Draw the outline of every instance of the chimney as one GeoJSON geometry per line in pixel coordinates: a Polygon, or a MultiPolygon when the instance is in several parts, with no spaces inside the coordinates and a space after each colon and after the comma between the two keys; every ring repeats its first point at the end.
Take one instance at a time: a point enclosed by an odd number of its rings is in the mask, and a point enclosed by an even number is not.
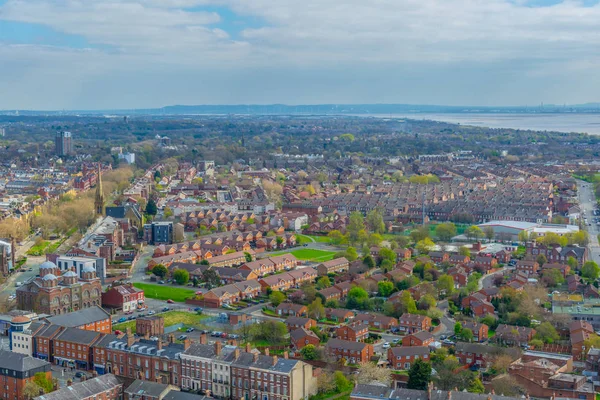
{"type": "Polygon", "coordinates": [[[186,338],[183,342],[184,349],[186,350],[190,347],[191,343],[190,339],[188,339],[186,338]]]}
{"type": "Polygon", "coordinates": [[[258,360],[258,353],[253,353],[253,362],[257,362],[258,360]]]}
{"type": "Polygon", "coordinates": [[[234,358],[237,360],[240,356],[240,349],[238,348],[237,347],[234,351],[234,358]]]}
{"type": "Polygon", "coordinates": [[[95,370],[92,371],[92,376],[95,377],[99,376],[98,375],[97,371],[95,370]]]}
{"type": "Polygon", "coordinates": [[[207,337],[205,333],[204,333],[202,334],[201,334],[199,342],[201,344],[205,344],[203,345],[207,344],[207,337]]]}
{"type": "Polygon", "coordinates": [[[215,353],[216,355],[220,355],[222,348],[222,343],[220,341],[216,341],[214,347],[215,345],[215,353]]]}
{"type": "Polygon", "coordinates": [[[246,343],[245,350],[245,352],[250,353],[251,351],[251,347],[250,343],[246,343]]]}
{"type": "Polygon", "coordinates": [[[133,346],[136,340],[134,335],[133,337],[133,335],[129,333],[128,335],[127,333],[127,346],[129,347],[133,346]]]}
{"type": "Polygon", "coordinates": [[[432,400],[432,397],[433,383],[431,380],[428,385],[427,394],[427,396],[428,400],[432,400]]]}
{"type": "Polygon", "coordinates": [[[233,339],[229,341],[229,344],[233,346],[236,346],[237,348],[237,341],[234,339],[233,339]]]}
{"type": "Polygon", "coordinates": [[[127,336],[132,335],[132,329],[129,327],[126,328],[126,334],[129,335],[127,336]]]}
{"type": "Polygon", "coordinates": [[[163,345],[162,340],[159,339],[157,342],[157,348],[158,350],[162,350],[163,345]]]}
{"type": "Polygon", "coordinates": [[[283,353],[283,357],[284,359],[288,359],[289,357],[288,351],[284,351],[283,353]]]}
{"type": "Polygon", "coordinates": [[[69,379],[67,381],[67,386],[71,386],[72,385],[72,381],[73,380],[69,379]]]}
{"type": "Polygon", "coordinates": [[[450,390],[448,390],[447,395],[447,400],[451,400],[452,396],[452,391],[450,390]]]}
{"type": "Polygon", "coordinates": [[[264,350],[264,355],[269,356],[270,354],[269,348],[267,346],[264,350]]]}
{"type": "Polygon", "coordinates": [[[147,330],[144,335],[144,339],[149,340],[150,338],[150,334],[147,330]]]}
{"type": "Polygon", "coordinates": [[[173,335],[172,333],[168,335],[168,343],[173,344],[171,343],[175,343],[175,338],[174,333],[173,335]]]}
{"type": "Polygon", "coordinates": [[[273,356],[272,359],[272,365],[275,366],[277,364],[278,358],[277,356],[273,356]]]}

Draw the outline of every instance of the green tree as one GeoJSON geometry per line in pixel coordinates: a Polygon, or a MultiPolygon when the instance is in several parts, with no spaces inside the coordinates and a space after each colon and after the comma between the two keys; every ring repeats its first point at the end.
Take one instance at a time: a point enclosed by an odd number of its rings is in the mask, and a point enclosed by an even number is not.
{"type": "Polygon", "coordinates": [[[36,381],[31,380],[26,382],[23,388],[22,395],[23,393],[23,398],[27,400],[31,400],[39,396],[40,396],[42,390],[43,393],[43,389],[34,382],[36,381]]]}
{"type": "Polygon", "coordinates": [[[460,322],[456,322],[454,326],[454,333],[456,336],[460,336],[463,328],[462,329],[462,324],[460,322]]]}
{"type": "Polygon", "coordinates": [[[554,326],[550,322],[546,321],[536,327],[536,333],[535,338],[539,339],[549,344],[553,343],[560,338],[554,326]]]}
{"type": "Polygon", "coordinates": [[[52,379],[47,379],[46,374],[42,372],[39,372],[34,375],[34,379],[33,380],[38,386],[44,390],[44,393],[49,393],[53,391],[54,389],[54,385],[52,381],[52,379]]]}
{"type": "Polygon", "coordinates": [[[163,210],[163,213],[165,218],[169,218],[169,217],[173,216],[173,211],[170,207],[166,206],[165,206],[163,210]]]}
{"type": "Polygon", "coordinates": [[[351,244],[361,243],[360,238],[360,232],[365,230],[364,217],[360,212],[355,211],[350,214],[349,219],[348,225],[346,230],[348,235],[348,239],[351,244]]]}
{"type": "Polygon", "coordinates": [[[555,287],[561,284],[565,281],[564,277],[560,270],[553,268],[548,268],[543,271],[542,276],[542,280],[546,286],[551,287],[555,287]]]}
{"type": "Polygon", "coordinates": [[[276,307],[283,302],[286,298],[285,294],[279,291],[273,291],[269,297],[269,299],[271,303],[274,307],[276,307]]]}
{"type": "Polygon", "coordinates": [[[436,306],[436,302],[435,298],[431,295],[429,294],[425,294],[419,299],[418,306],[419,310],[429,310],[435,307],[436,306]]]}
{"type": "Polygon", "coordinates": [[[483,232],[485,236],[488,240],[488,242],[492,242],[490,241],[493,240],[495,236],[495,233],[493,227],[489,226],[485,226],[483,230],[483,232]]]}
{"type": "Polygon", "coordinates": [[[403,291],[400,296],[398,300],[398,304],[396,308],[399,312],[399,316],[405,313],[416,313],[417,309],[415,300],[414,299],[409,291],[403,291]]]}
{"type": "Polygon", "coordinates": [[[429,230],[425,227],[419,227],[421,228],[414,229],[410,232],[410,236],[412,240],[416,243],[427,238],[429,238],[429,230]]]}
{"type": "Polygon", "coordinates": [[[457,229],[454,223],[443,223],[438,225],[437,225],[435,229],[435,233],[438,239],[442,241],[446,242],[450,241],[453,237],[457,235],[457,229]]]}
{"type": "Polygon", "coordinates": [[[484,234],[482,230],[477,226],[473,225],[474,226],[471,226],[465,230],[465,236],[470,239],[473,240],[478,240],[484,237],[484,234]]]}
{"type": "Polygon", "coordinates": [[[466,328],[462,330],[461,335],[461,336],[464,341],[470,342],[473,340],[474,336],[473,331],[470,329],[466,328]]]}
{"type": "Polygon", "coordinates": [[[308,315],[312,318],[318,321],[319,320],[323,319],[325,316],[325,309],[322,303],[322,302],[321,298],[317,297],[313,302],[308,305],[308,315]]]}
{"type": "Polygon", "coordinates": [[[155,199],[150,198],[148,201],[148,203],[146,205],[145,213],[150,216],[154,216],[156,215],[158,211],[156,203],[154,200],[155,199]]]}
{"type": "Polygon", "coordinates": [[[250,253],[246,252],[244,252],[244,254],[246,262],[252,262],[252,255],[250,253]]]}
{"type": "Polygon", "coordinates": [[[365,221],[368,228],[373,232],[377,234],[383,234],[385,231],[385,225],[382,213],[380,209],[376,208],[367,213],[366,219],[365,221]]]}
{"type": "Polygon", "coordinates": [[[364,257],[363,262],[369,269],[371,269],[375,267],[375,262],[372,256],[370,255],[368,255],[364,257]]]}
{"type": "Polygon", "coordinates": [[[541,254],[537,256],[536,261],[540,266],[540,267],[547,263],[547,259],[545,255],[543,254],[541,254]]]}
{"type": "Polygon", "coordinates": [[[571,270],[575,270],[577,269],[579,265],[577,259],[571,256],[567,258],[567,266],[568,264],[571,270]]]}
{"type": "Polygon", "coordinates": [[[319,357],[319,353],[314,345],[310,344],[308,344],[300,350],[300,352],[304,360],[317,360],[319,357]]]}
{"type": "Polygon", "coordinates": [[[465,246],[461,246],[459,249],[459,254],[463,256],[470,257],[471,255],[471,253],[469,249],[465,246]]]}
{"type": "Polygon", "coordinates": [[[218,274],[215,270],[211,269],[206,269],[202,274],[202,280],[206,285],[207,289],[209,289],[209,290],[214,287],[218,287],[220,285],[221,281],[221,280],[218,274]]]}
{"type": "Polygon", "coordinates": [[[438,289],[439,293],[443,293],[447,296],[453,293],[454,289],[454,280],[452,276],[444,274],[439,277],[436,283],[436,288],[438,289]]]}
{"type": "Polygon", "coordinates": [[[518,240],[524,245],[529,241],[529,235],[528,231],[524,230],[523,230],[519,232],[518,236],[518,240]]]}
{"type": "Polygon", "coordinates": [[[378,292],[380,296],[385,297],[389,297],[392,293],[394,289],[394,286],[392,282],[388,281],[381,281],[379,282],[378,283],[378,292]]]}
{"type": "Polygon", "coordinates": [[[592,261],[587,261],[583,266],[581,270],[581,273],[583,277],[591,281],[593,281],[597,280],[600,274],[600,268],[596,262],[592,261]]]}
{"type": "Polygon", "coordinates": [[[189,279],[189,273],[187,270],[183,269],[177,269],[173,274],[173,279],[180,285],[184,285],[188,283],[189,279]]]}
{"type": "Polygon", "coordinates": [[[417,243],[416,248],[419,252],[419,254],[427,254],[431,251],[432,251],[435,245],[435,244],[431,239],[427,238],[426,238],[418,242],[417,243]]]}
{"type": "Polygon", "coordinates": [[[352,247],[348,247],[346,250],[346,257],[348,260],[349,261],[353,261],[357,259],[358,259],[359,256],[357,252],[356,248],[352,247]]]}
{"type": "Polygon", "coordinates": [[[383,259],[380,265],[380,267],[384,273],[386,273],[391,270],[393,269],[395,264],[390,261],[388,260],[390,259],[383,259]]]}
{"type": "Polygon", "coordinates": [[[484,386],[482,382],[479,378],[475,377],[471,382],[468,388],[467,389],[468,392],[482,394],[486,391],[484,386]]]}
{"type": "Polygon", "coordinates": [[[328,276],[319,277],[316,283],[317,289],[320,290],[331,287],[332,286],[331,281],[328,276]]]}
{"type": "Polygon", "coordinates": [[[429,383],[431,379],[432,368],[430,364],[418,358],[412,365],[408,373],[407,389],[423,390],[427,390],[429,383]]]}
{"type": "Polygon", "coordinates": [[[330,240],[331,244],[338,245],[340,245],[347,241],[347,238],[338,230],[333,230],[329,232],[327,236],[330,240]]]}
{"type": "Polygon", "coordinates": [[[395,263],[396,259],[396,253],[392,250],[384,247],[380,249],[378,254],[381,259],[384,260],[388,259],[391,263],[395,263]]]}
{"type": "Polygon", "coordinates": [[[369,235],[367,239],[367,245],[370,247],[375,247],[380,245],[383,240],[383,238],[380,234],[374,233],[373,233],[369,235]]]}
{"type": "Polygon", "coordinates": [[[341,371],[335,371],[334,374],[334,380],[337,391],[341,393],[342,392],[349,391],[352,386],[352,384],[341,371]]]}
{"type": "Polygon", "coordinates": [[[154,267],[153,266],[152,272],[153,274],[162,279],[167,276],[168,272],[168,270],[163,264],[159,264],[154,267]]]}

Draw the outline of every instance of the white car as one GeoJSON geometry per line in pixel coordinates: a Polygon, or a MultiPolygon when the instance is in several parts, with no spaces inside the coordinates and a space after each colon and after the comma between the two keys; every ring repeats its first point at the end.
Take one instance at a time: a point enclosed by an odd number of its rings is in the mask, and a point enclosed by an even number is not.
{"type": "Polygon", "coordinates": [[[396,339],[398,338],[394,339],[393,339],[392,343],[396,344],[400,342],[400,339],[396,339]]]}
{"type": "Polygon", "coordinates": [[[385,349],[387,349],[391,347],[389,342],[385,342],[382,347],[385,349]]]}
{"type": "Polygon", "coordinates": [[[155,312],[154,310],[150,310],[148,313],[148,315],[152,315],[156,313],[155,312]]]}

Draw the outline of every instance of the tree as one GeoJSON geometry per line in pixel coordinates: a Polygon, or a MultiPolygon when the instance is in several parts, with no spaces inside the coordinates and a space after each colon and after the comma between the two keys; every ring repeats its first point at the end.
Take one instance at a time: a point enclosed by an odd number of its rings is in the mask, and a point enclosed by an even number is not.
{"type": "Polygon", "coordinates": [[[221,280],[218,274],[215,270],[211,269],[206,269],[202,274],[202,281],[207,284],[206,285],[209,290],[214,287],[218,287],[220,285],[221,281],[221,280]]]}
{"type": "Polygon", "coordinates": [[[54,389],[54,385],[51,379],[48,379],[45,374],[46,373],[40,372],[39,372],[34,375],[34,379],[33,380],[39,387],[43,389],[44,393],[49,393],[53,391],[54,389]]]}
{"type": "Polygon", "coordinates": [[[329,393],[337,390],[335,380],[334,382],[333,374],[327,371],[323,371],[322,373],[318,375],[317,380],[317,389],[318,393],[329,393]]]}
{"type": "Polygon", "coordinates": [[[536,327],[536,333],[535,338],[539,339],[549,344],[553,343],[560,338],[558,333],[553,325],[550,322],[546,321],[536,327]]]}
{"type": "Polygon", "coordinates": [[[416,248],[419,252],[419,254],[427,254],[431,251],[432,251],[435,245],[435,244],[431,239],[427,238],[425,238],[417,243],[416,248]]]}
{"type": "Polygon", "coordinates": [[[418,305],[418,309],[421,310],[425,310],[425,311],[433,309],[436,305],[436,301],[434,297],[433,296],[429,294],[424,294],[419,300],[418,305]]]}
{"type": "Polygon", "coordinates": [[[581,273],[583,277],[591,281],[593,281],[597,280],[600,274],[600,268],[596,262],[592,261],[587,261],[583,266],[581,270],[581,273]]]}
{"type": "Polygon", "coordinates": [[[367,239],[367,245],[370,247],[376,247],[380,245],[383,240],[383,238],[380,234],[374,233],[373,233],[369,235],[367,239]]]}
{"type": "Polygon", "coordinates": [[[386,273],[394,268],[394,263],[393,263],[388,259],[383,259],[380,265],[381,270],[385,273],[386,273]]]}
{"type": "Polygon", "coordinates": [[[357,259],[358,259],[359,256],[357,252],[356,248],[352,247],[348,247],[346,250],[345,255],[348,261],[353,261],[357,259]]]}
{"type": "Polygon", "coordinates": [[[396,253],[392,250],[384,247],[379,250],[378,254],[381,259],[390,261],[391,263],[395,263],[396,259],[396,253]]]}
{"type": "Polygon", "coordinates": [[[427,390],[429,383],[431,379],[432,368],[430,364],[426,362],[421,359],[417,359],[412,365],[408,373],[407,389],[423,390],[427,390]]]}
{"type": "Polygon", "coordinates": [[[394,285],[392,282],[388,281],[381,281],[379,282],[378,283],[378,292],[380,296],[385,297],[389,297],[392,293],[394,289],[394,285]]]}
{"type": "Polygon", "coordinates": [[[283,302],[286,298],[285,294],[279,291],[273,291],[269,297],[269,299],[272,305],[276,307],[283,302]]]}
{"type": "Polygon", "coordinates": [[[335,383],[336,388],[338,392],[344,392],[348,390],[352,387],[352,384],[341,371],[335,371],[333,375],[333,379],[335,383]]]}
{"type": "Polygon", "coordinates": [[[577,259],[571,256],[567,258],[567,266],[568,264],[572,271],[573,270],[577,269],[579,265],[577,259]]]}
{"type": "Polygon", "coordinates": [[[406,248],[408,245],[410,241],[410,240],[408,237],[400,235],[397,235],[394,240],[398,245],[398,247],[402,248],[406,248]]]}
{"type": "Polygon", "coordinates": [[[252,255],[250,253],[246,252],[244,252],[244,254],[246,262],[252,262],[252,255]]]}
{"type": "Polygon", "coordinates": [[[278,345],[285,342],[285,338],[288,333],[285,323],[278,321],[268,320],[260,323],[251,325],[250,337],[255,341],[265,340],[274,345],[278,345]]]}
{"type": "Polygon", "coordinates": [[[23,388],[23,395],[24,399],[29,400],[33,399],[37,397],[41,394],[40,392],[44,390],[39,386],[32,380],[26,382],[23,388]]]}
{"type": "Polygon", "coordinates": [[[543,254],[541,254],[537,256],[536,261],[539,265],[540,267],[547,263],[547,259],[545,255],[543,254]]]}
{"type": "Polygon", "coordinates": [[[454,280],[452,276],[446,274],[439,277],[436,283],[436,288],[438,289],[439,293],[443,293],[447,296],[451,294],[454,290],[454,280]]]}
{"type": "Polygon", "coordinates": [[[322,302],[321,298],[317,297],[313,302],[308,305],[308,315],[312,318],[318,321],[319,320],[323,319],[325,316],[325,309],[322,303],[322,302]]]}
{"type": "Polygon", "coordinates": [[[370,255],[368,255],[364,257],[363,262],[369,269],[371,269],[375,267],[375,262],[372,256],[370,255]]]}
{"type": "Polygon", "coordinates": [[[333,230],[329,232],[327,236],[330,240],[331,244],[338,245],[340,245],[347,241],[346,237],[338,230],[333,230]]]}
{"type": "Polygon", "coordinates": [[[169,218],[169,217],[173,216],[173,211],[170,207],[166,206],[165,206],[163,210],[163,214],[165,218],[169,218]]]}
{"type": "Polygon", "coordinates": [[[564,277],[560,270],[553,268],[549,268],[544,270],[542,276],[542,280],[545,285],[549,287],[555,287],[561,284],[565,281],[564,277]]]}
{"type": "Polygon", "coordinates": [[[420,227],[411,231],[410,234],[411,239],[416,243],[427,238],[429,238],[429,231],[428,229],[424,227],[420,227]]]}
{"type": "Polygon", "coordinates": [[[462,329],[462,324],[460,322],[456,322],[454,326],[454,333],[456,336],[460,336],[463,328],[462,329]]]}
{"type": "Polygon", "coordinates": [[[187,270],[183,269],[177,269],[173,274],[173,279],[180,285],[184,285],[188,283],[189,279],[189,273],[187,270]]]}
{"type": "Polygon", "coordinates": [[[300,352],[304,360],[317,360],[319,357],[319,353],[314,345],[310,344],[308,344],[300,350],[300,352]]]}
{"type": "Polygon", "coordinates": [[[324,276],[317,279],[316,286],[318,290],[320,290],[331,287],[332,286],[331,281],[328,276],[324,276]]]}
{"type": "Polygon", "coordinates": [[[316,288],[312,285],[311,284],[307,284],[303,286],[302,286],[301,290],[302,290],[304,296],[304,300],[309,303],[311,303],[316,297],[317,292],[316,288]]]}
{"type": "Polygon", "coordinates": [[[385,224],[383,218],[382,212],[379,208],[375,208],[368,213],[365,221],[368,228],[373,232],[377,234],[381,234],[385,232],[385,224]]]}
{"type": "Polygon", "coordinates": [[[369,308],[368,304],[369,298],[367,291],[363,288],[359,286],[355,286],[349,290],[347,297],[346,303],[346,307],[350,309],[362,309],[369,308]]]}
{"type": "Polygon", "coordinates": [[[463,256],[470,257],[471,255],[471,253],[469,249],[465,246],[461,246],[459,249],[459,254],[463,256]]]}
{"type": "Polygon", "coordinates": [[[373,382],[378,382],[383,384],[389,386],[391,379],[391,370],[388,368],[380,368],[375,363],[368,362],[361,365],[358,371],[357,378],[357,384],[369,384],[373,382]]]}
{"type": "Polygon", "coordinates": [[[438,225],[437,225],[435,229],[435,233],[438,238],[443,241],[446,242],[450,241],[453,237],[457,235],[457,229],[454,223],[443,223],[438,225]]]}
{"type": "Polygon", "coordinates": [[[153,274],[162,279],[168,274],[168,270],[163,264],[159,264],[154,267],[153,266],[152,272],[153,274]]]}
{"type": "Polygon", "coordinates": [[[483,230],[483,232],[485,236],[488,240],[490,243],[493,238],[494,240],[495,234],[493,227],[489,226],[485,226],[483,230]]]}
{"type": "Polygon", "coordinates": [[[156,203],[152,198],[150,198],[146,206],[145,213],[150,216],[154,216],[156,215],[158,211],[156,203]]]}
{"type": "Polygon", "coordinates": [[[482,230],[477,226],[473,225],[466,229],[464,233],[469,239],[474,240],[472,239],[478,240],[484,237],[484,234],[482,230]]]}
{"type": "Polygon", "coordinates": [[[482,382],[479,378],[474,378],[471,383],[467,389],[468,392],[481,394],[485,392],[485,388],[482,382]]]}
{"type": "Polygon", "coordinates": [[[348,235],[348,241],[352,244],[360,243],[360,232],[365,230],[364,217],[360,212],[355,211],[350,214],[349,219],[348,225],[346,231],[348,235]]]}
{"type": "Polygon", "coordinates": [[[474,336],[472,329],[466,328],[462,330],[461,335],[462,339],[465,341],[470,342],[473,340],[474,336]]]}
{"type": "Polygon", "coordinates": [[[524,230],[523,230],[519,232],[518,236],[518,240],[524,245],[527,243],[529,239],[529,235],[528,231],[524,230]]]}
{"type": "Polygon", "coordinates": [[[524,389],[514,378],[509,375],[504,375],[499,377],[492,380],[491,385],[492,388],[497,395],[515,397],[526,392],[524,389]]]}

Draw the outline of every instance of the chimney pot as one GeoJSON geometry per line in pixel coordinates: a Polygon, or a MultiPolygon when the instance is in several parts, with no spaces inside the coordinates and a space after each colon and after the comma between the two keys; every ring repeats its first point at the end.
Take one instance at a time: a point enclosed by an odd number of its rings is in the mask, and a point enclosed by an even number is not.
{"type": "Polygon", "coordinates": [[[200,340],[200,344],[207,344],[207,337],[205,333],[203,333],[202,335],[201,333],[200,340]]]}
{"type": "Polygon", "coordinates": [[[216,355],[220,355],[222,348],[222,343],[220,341],[216,341],[215,344],[215,353],[216,355]]]}
{"type": "Polygon", "coordinates": [[[277,356],[273,356],[272,359],[272,365],[275,366],[277,364],[278,358],[277,356]]]}
{"type": "Polygon", "coordinates": [[[245,350],[248,353],[252,352],[251,351],[251,347],[250,343],[246,343],[245,350]]]}
{"type": "Polygon", "coordinates": [[[269,348],[267,346],[264,350],[264,355],[269,356],[270,354],[269,348]]]}
{"type": "Polygon", "coordinates": [[[284,359],[288,359],[289,358],[289,354],[288,351],[284,351],[283,353],[283,357],[284,359]]]}

